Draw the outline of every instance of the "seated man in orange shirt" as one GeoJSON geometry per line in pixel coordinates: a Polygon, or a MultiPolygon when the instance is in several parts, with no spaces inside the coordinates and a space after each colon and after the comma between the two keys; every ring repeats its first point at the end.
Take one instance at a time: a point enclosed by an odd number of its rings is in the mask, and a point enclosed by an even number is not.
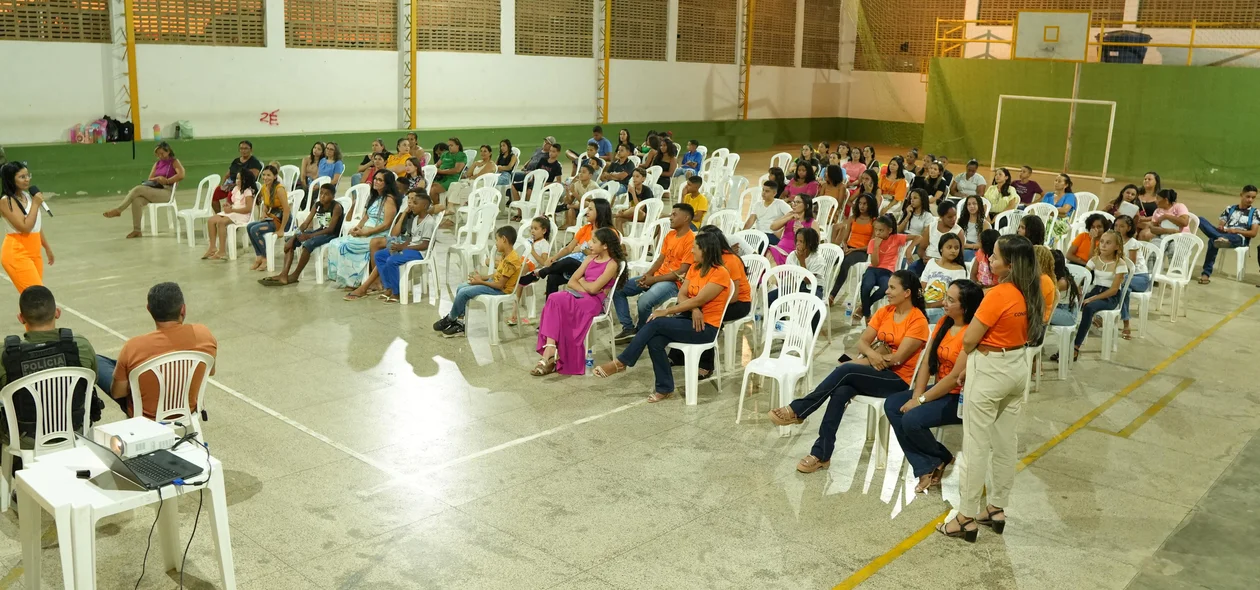
{"type": "Polygon", "coordinates": [[[614,295],[613,302],[617,317],[623,329],[615,338],[616,343],[628,343],[643,325],[656,307],[667,300],[677,296],[680,282],[694,262],[692,251],[696,236],[690,228],[695,214],[693,207],[684,203],[674,205],[670,218],[670,230],[665,235],[661,253],[648,271],[639,277],[630,278],[614,295]],[[638,313],[636,325],[630,315],[628,297],[639,296],[636,305],[638,313]]]}
{"type": "MultiPolygon", "coordinates": [[[[186,308],[182,291],[176,283],[164,282],[153,286],[148,293],[147,309],[157,325],[155,331],[129,339],[123,346],[116,363],[110,396],[118,400],[128,400],[131,395],[129,373],[142,363],[163,354],[179,351],[193,351],[206,353],[214,357],[217,352],[217,342],[206,326],[199,324],[185,324],[186,308]]],[[[143,416],[151,419],[155,417],[159,394],[156,376],[150,373],[140,378],[140,394],[143,416]]],[[[196,411],[199,392],[196,388],[200,382],[204,369],[199,369],[193,380],[193,390],[189,392],[190,408],[196,411]]],[[[134,417],[136,412],[132,406],[127,413],[134,417]]]]}

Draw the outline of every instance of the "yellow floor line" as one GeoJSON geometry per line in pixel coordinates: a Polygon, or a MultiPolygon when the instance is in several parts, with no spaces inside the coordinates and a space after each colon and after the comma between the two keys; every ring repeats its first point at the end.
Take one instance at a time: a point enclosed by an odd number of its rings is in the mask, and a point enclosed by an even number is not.
{"type": "Polygon", "coordinates": [[[0,578],[0,590],[6,590],[9,588],[22,577],[24,570],[21,565],[18,565],[13,568],[2,578],[0,578]]]}
{"type": "Polygon", "coordinates": [[[1179,394],[1188,388],[1196,380],[1187,378],[1180,383],[1157,401],[1128,425],[1119,431],[1115,433],[1118,437],[1128,438],[1141,426],[1165,407],[1179,394]]]}
{"type": "MultiPolygon", "coordinates": [[[[1073,434],[1083,428],[1115,404],[1167,369],[1175,362],[1195,348],[1221,328],[1260,300],[1260,295],[1256,295],[1247,301],[1140,377],[1057,435],[1023,458],[1017,466],[1017,472],[1023,470],[1073,434]]],[[[948,510],[886,552],[855,572],[832,590],[845,590],[854,588],[925,539],[931,536],[936,525],[948,515],[948,510]]],[[[1162,402],[1167,403],[1164,398],[1147,410],[1152,415],[1160,410],[1154,408],[1162,402]]],[[[1135,428],[1142,424],[1136,421],[1125,429],[1135,428]]],[[[1174,392],[1164,397],[1169,401],[1174,392]]],[[[1180,394],[1180,386],[1173,391],[1180,394]]]]}

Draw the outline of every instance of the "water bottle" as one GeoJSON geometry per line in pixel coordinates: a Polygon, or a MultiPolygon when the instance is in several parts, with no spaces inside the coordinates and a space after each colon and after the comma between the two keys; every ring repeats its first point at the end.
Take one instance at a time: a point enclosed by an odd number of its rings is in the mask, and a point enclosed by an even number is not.
{"type": "Polygon", "coordinates": [[[851,318],[853,311],[853,306],[851,301],[845,301],[845,314],[846,318],[851,318]]]}
{"type": "Polygon", "coordinates": [[[593,373],[594,363],[594,355],[593,348],[588,348],[586,352],[585,367],[586,373],[589,375],[593,373]]]}
{"type": "Polygon", "coordinates": [[[963,394],[960,392],[958,396],[958,403],[957,408],[956,415],[959,419],[963,419],[963,394]]]}
{"type": "Polygon", "coordinates": [[[782,321],[776,321],[774,327],[775,333],[782,333],[785,328],[785,323],[782,321]]]}

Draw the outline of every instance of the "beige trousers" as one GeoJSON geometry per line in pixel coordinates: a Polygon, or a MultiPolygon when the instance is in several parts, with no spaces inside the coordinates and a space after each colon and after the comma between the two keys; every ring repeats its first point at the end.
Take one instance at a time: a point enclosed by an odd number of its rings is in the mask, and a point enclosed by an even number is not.
{"type": "Polygon", "coordinates": [[[131,206],[134,231],[141,231],[142,218],[146,204],[163,203],[169,202],[171,195],[171,188],[155,188],[143,185],[138,185],[129,191],[117,208],[120,212],[131,206]]]}
{"type": "Polygon", "coordinates": [[[983,508],[986,488],[989,505],[1006,508],[1016,468],[1016,429],[1022,405],[1025,383],[1029,376],[1029,363],[1024,348],[1012,351],[984,353],[977,351],[967,357],[967,375],[963,397],[963,458],[960,467],[960,501],[958,512],[968,518],[974,518],[983,508]]]}

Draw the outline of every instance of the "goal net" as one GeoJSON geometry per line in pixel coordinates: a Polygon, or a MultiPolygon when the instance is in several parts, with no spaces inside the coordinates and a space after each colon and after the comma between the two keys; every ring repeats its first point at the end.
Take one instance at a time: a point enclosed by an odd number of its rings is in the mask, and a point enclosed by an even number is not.
{"type": "Polygon", "coordinates": [[[1042,173],[1065,172],[1075,177],[1111,182],[1115,179],[1108,177],[1108,166],[1115,121],[1116,101],[1016,95],[1000,95],[998,99],[991,160],[993,167],[1005,167],[1012,169],[1027,165],[1042,173]]]}

